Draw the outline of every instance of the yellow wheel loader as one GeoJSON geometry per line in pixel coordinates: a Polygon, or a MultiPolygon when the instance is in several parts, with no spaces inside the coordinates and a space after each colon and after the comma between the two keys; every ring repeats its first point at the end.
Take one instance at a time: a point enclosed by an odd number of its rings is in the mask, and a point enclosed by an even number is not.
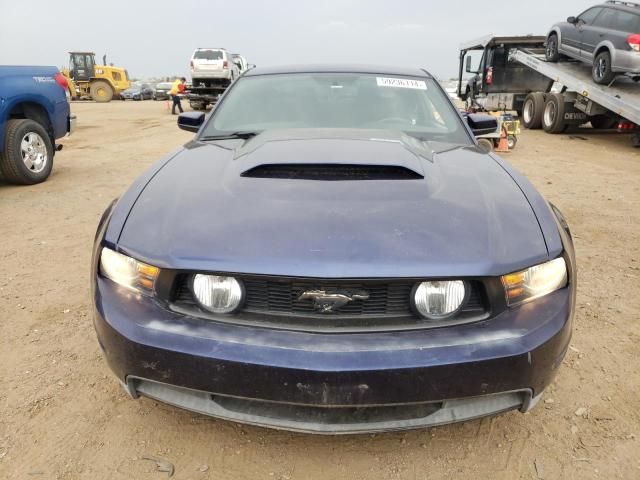
{"type": "Polygon", "coordinates": [[[119,96],[122,91],[130,87],[131,83],[129,80],[127,71],[123,68],[107,65],[106,56],[102,57],[104,65],[95,65],[95,54],[91,52],[69,52],[70,56],[69,67],[61,69],[62,74],[67,78],[70,96],[75,99],[90,97],[97,102],[108,102],[119,96]]]}

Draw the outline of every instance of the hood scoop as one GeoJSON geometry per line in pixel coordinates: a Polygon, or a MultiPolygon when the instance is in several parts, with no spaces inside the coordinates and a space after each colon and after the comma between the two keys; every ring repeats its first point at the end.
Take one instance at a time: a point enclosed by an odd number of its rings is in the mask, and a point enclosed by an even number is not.
{"type": "Polygon", "coordinates": [[[381,180],[419,180],[425,178],[413,170],[399,165],[351,164],[338,163],[334,164],[326,163],[319,164],[315,163],[270,163],[256,166],[245,171],[241,175],[242,177],[259,178],[313,180],[336,181],[381,180]]]}

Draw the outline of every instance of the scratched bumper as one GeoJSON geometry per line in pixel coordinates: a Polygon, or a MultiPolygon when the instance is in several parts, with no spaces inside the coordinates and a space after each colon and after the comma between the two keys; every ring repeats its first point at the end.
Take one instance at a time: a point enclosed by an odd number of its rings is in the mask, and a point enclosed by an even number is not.
{"type": "MultiPolygon", "coordinates": [[[[192,410],[244,422],[295,430],[279,404],[291,404],[312,408],[366,408],[396,405],[405,406],[466,399],[518,391],[518,400],[513,396],[493,410],[485,406],[470,418],[515,408],[526,409],[550,382],[566,351],[570,339],[572,308],[571,290],[565,289],[501,314],[486,322],[420,331],[344,334],[321,334],[219,324],[170,312],[153,300],[121,288],[98,276],[94,290],[95,324],[99,341],[110,367],[132,395],[142,394],[192,410]],[[245,402],[244,406],[235,405],[236,410],[260,411],[260,421],[221,413],[218,407],[202,408],[202,393],[209,398],[235,398],[245,402]]],[[[398,422],[411,408],[386,411],[383,422],[393,421],[393,415],[398,415],[398,422]]],[[[339,423],[323,433],[340,433],[339,423]]],[[[314,431],[301,424],[299,430],[314,431]]],[[[414,426],[430,424],[417,422],[414,426]]]]}

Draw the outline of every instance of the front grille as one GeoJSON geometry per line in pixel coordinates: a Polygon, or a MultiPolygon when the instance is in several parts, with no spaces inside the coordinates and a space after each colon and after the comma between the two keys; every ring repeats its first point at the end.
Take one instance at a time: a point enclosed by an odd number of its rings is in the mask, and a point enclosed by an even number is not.
{"type": "MultiPolygon", "coordinates": [[[[331,326],[350,327],[382,326],[386,325],[393,326],[418,321],[423,323],[424,319],[413,312],[411,305],[411,293],[416,281],[410,280],[322,280],[273,277],[239,276],[245,288],[245,300],[241,309],[233,315],[239,319],[251,319],[266,323],[278,323],[290,325],[298,323],[306,327],[314,326],[313,319],[320,319],[323,327],[331,326]],[[321,312],[315,309],[313,301],[299,299],[302,293],[311,290],[321,290],[334,293],[350,293],[362,291],[366,292],[370,298],[363,300],[354,300],[331,312],[321,312]]],[[[461,309],[456,315],[457,320],[480,318],[487,312],[484,290],[480,282],[471,281],[469,295],[461,309]]],[[[173,298],[171,303],[180,310],[208,316],[207,312],[200,309],[189,286],[190,275],[182,274],[177,276],[173,298]]]]}
{"type": "Polygon", "coordinates": [[[358,300],[352,301],[341,307],[338,311],[329,313],[331,315],[365,315],[380,316],[391,315],[396,316],[411,315],[411,310],[408,301],[413,285],[409,283],[344,283],[317,281],[286,281],[260,280],[245,280],[246,298],[245,309],[252,312],[317,314],[312,301],[298,300],[303,292],[311,290],[323,290],[329,292],[349,292],[366,291],[370,297],[366,300],[358,300]]]}

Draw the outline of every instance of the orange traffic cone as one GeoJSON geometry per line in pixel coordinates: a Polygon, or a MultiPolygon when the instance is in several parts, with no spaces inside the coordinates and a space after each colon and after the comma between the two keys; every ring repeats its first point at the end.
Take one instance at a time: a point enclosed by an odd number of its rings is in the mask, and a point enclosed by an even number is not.
{"type": "Polygon", "coordinates": [[[498,144],[498,145],[495,150],[497,152],[502,152],[500,153],[509,152],[509,150],[507,138],[507,132],[504,126],[501,130],[500,138],[498,144]]]}

